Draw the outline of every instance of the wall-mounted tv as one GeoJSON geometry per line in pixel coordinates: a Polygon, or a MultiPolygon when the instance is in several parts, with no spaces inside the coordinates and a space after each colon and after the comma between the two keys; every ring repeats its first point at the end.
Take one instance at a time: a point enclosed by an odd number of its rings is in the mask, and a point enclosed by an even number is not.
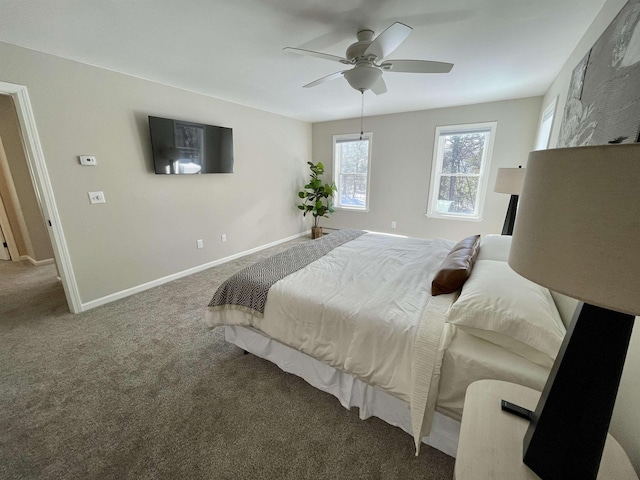
{"type": "Polygon", "coordinates": [[[233,137],[231,128],[196,123],[149,116],[149,123],[155,174],[198,174],[221,173],[233,173],[234,160],[233,153],[233,137]]]}

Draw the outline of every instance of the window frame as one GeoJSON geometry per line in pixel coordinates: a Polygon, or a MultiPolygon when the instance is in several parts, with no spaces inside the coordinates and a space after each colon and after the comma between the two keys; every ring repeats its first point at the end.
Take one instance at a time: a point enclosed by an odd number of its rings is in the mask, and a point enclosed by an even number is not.
{"type": "Polygon", "coordinates": [[[332,179],[337,188],[336,194],[334,198],[333,205],[335,210],[355,212],[369,212],[370,192],[370,187],[372,151],[372,132],[363,132],[362,139],[366,138],[368,142],[367,175],[366,173],[366,197],[364,207],[344,206],[340,204],[340,185],[339,181],[340,173],[339,168],[341,159],[336,159],[336,147],[337,143],[345,140],[360,141],[361,133],[339,134],[333,135],[332,140],[332,156],[333,160],[332,167],[332,179]]]}
{"type": "Polygon", "coordinates": [[[428,195],[426,217],[431,218],[482,222],[483,218],[483,212],[489,177],[490,168],[497,129],[497,121],[464,124],[436,126],[431,167],[430,187],[428,195]],[[478,175],[479,179],[476,200],[477,209],[474,215],[436,212],[440,181],[442,174],[444,151],[440,152],[441,143],[440,138],[445,135],[471,133],[480,130],[489,130],[489,136],[488,141],[483,151],[483,157],[478,175]]]}
{"type": "Polygon", "coordinates": [[[558,98],[557,95],[550,104],[544,109],[540,118],[537,135],[536,137],[535,150],[545,150],[549,148],[550,143],[554,125],[556,118],[556,110],[558,98]],[[543,128],[545,124],[545,120],[551,116],[551,123],[550,121],[547,137],[544,146],[540,145],[541,141],[541,137],[543,133],[543,128]]]}

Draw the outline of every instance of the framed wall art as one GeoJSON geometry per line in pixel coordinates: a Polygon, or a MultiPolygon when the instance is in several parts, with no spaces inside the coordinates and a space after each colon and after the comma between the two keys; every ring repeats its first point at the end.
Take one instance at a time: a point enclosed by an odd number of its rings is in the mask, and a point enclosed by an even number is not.
{"type": "Polygon", "coordinates": [[[566,147],[615,143],[631,143],[640,141],[640,0],[629,0],[591,49],[574,69],[572,76],[558,141],[558,147],[566,147]]]}

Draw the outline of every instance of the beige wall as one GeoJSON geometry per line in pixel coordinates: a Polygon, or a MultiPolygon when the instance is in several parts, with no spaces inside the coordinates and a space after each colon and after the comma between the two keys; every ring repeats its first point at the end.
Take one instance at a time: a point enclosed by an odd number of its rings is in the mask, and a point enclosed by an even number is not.
{"type": "MultiPolygon", "coordinates": [[[[370,212],[337,212],[328,219],[322,219],[321,225],[338,228],[360,228],[426,238],[442,237],[456,240],[475,233],[501,233],[510,195],[493,193],[497,168],[525,165],[528,153],[533,148],[541,102],[541,97],[513,100],[449,108],[370,117],[364,118],[364,130],[373,132],[370,189],[370,212]],[[436,126],[498,121],[482,222],[426,218],[425,214],[427,205],[436,126]],[[391,230],[391,221],[396,221],[397,229],[391,230]]],[[[315,162],[322,161],[327,168],[326,179],[332,178],[332,135],[360,132],[360,118],[313,124],[313,157],[315,162]]]]}
{"type": "MultiPolygon", "coordinates": [[[[610,430],[627,452],[637,472],[640,472],[640,380],[640,327],[640,323],[636,317],[636,325],[632,338],[618,395],[610,430]]],[[[545,95],[543,102],[543,108],[548,105],[557,97],[558,103],[554,124],[551,135],[550,147],[556,146],[570,80],[573,69],[593,45],[622,8],[626,4],[626,0],[608,0],[580,42],[545,95]]]]}
{"type": "Polygon", "coordinates": [[[18,120],[12,98],[4,95],[0,95],[0,137],[10,172],[11,178],[18,200],[18,205],[13,204],[6,178],[0,178],[0,193],[5,204],[11,227],[20,255],[31,255],[33,260],[41,261],[53,258],[53,253],[50,241],[38,203],[29,170],[22,143],[18,120]],[[18,218],[21,214],[26,231],[24,237],[18,218]],[[29,253],[28,241],[33,251],[29,253]]]}
{"type": "Polygon", "coordinates": [[[82,301],[87,302],[299,233],[306,228],[296,208],[296,193],[306,174],[306,162],[310,159],[311,125],[307,123],[6,44],[0,43],[0,81],[27,86],[36,122],[82,301]],[[230,127],[234,130],[235,173],[224,175],[164,176],[153,174],[147,120],[148,114],[230,127]],[[107,203],[103,205],[89,205],[88,191],[104,191],[107,203]],[[81,166],[77,157],[82,154],[96,155],[98,165],[93,167],[81,166]],[[204,239],[204,249],[196,249],[196,239],[204,239]],[[219,236],[227,234],[227,243],[221,243],[219,236]]]}

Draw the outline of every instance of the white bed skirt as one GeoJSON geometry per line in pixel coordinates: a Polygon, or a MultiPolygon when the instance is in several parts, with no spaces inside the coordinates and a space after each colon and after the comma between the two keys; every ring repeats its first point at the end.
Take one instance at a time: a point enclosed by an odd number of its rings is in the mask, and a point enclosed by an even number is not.
{"type": "MultiPolygon", "coordinates": [[[[412,436],[411,412],[408,406],[405,402],[354,377],[319,361],[295,349],[288,347],[249,328],[236,326],[225,326],[225,340],[236,345],[246,351],[272,362],[285,371],[300,377],[319,390],[329,393],[336,397],[345,408],[358,407],[360,418],[364,420],[372,416],[378,417],[387,423],[400,428],[412,436]]],[[[453,457],[456,456],[460,426],[458,422],[435,411],[431,434],[422,438],[423,442],[453,457]]]]}

